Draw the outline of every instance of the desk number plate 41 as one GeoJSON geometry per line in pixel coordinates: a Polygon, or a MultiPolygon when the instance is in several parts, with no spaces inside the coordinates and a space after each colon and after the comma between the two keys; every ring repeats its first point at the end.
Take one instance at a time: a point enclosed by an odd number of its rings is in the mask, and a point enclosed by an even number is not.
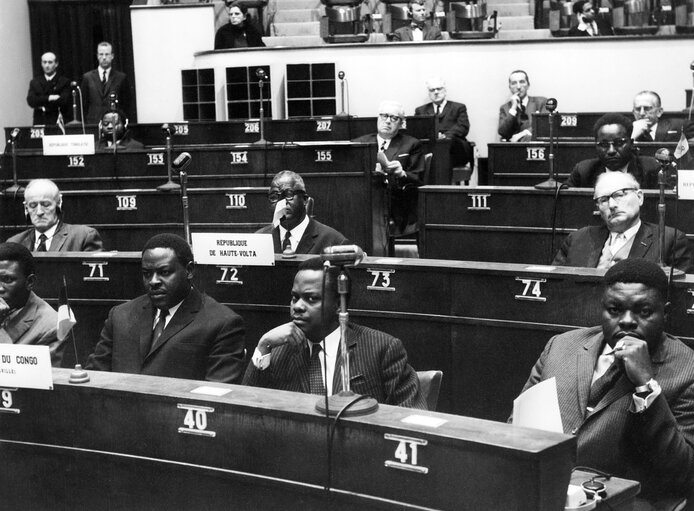
{"type": "Polygon", "coordinates": [[[423,474],[428,474],[428,468],[418,464],[418,447],[427,445],[429,441],[426,440],[385,433],[384,438],[398,443],[393,455],[394,460],[385,460],[385,467],[391,468],[423,474]]]}

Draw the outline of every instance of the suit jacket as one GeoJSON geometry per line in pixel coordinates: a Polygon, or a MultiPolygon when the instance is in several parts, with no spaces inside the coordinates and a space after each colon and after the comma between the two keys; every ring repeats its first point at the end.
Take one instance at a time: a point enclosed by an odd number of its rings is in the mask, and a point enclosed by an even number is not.
{"type": "MultiPolygon", "coordinates": [[[[606,36],[615,35],[612,25],[606,20],[599,17],[596,17],[595,21],[597,26],[598,32],[597,36],[606,36]]],[[[568,32],[568,36],[575,37],[591,37],[586,30],[579,30],[578,25],[575,25],[570,28],[568,32]]]]}
{"type": "MultiPolygon", "coordinates": [[[[76,224],[66,224],[61,221],[50,244],[49,251],[53,252],[62,251],[103,251],[103,243],[97,230],[89,226],[76,224]]],[[[9,238],[6,242],[13,242],[18,243],[33,251],[35,242],[35,230],[33,227],[24,231],[9,238]]]]}
{"type": "MultiPolygon", "coordinates": [[[[442,40],[442,33],[440,29],[429,22],[425,22],[423,30],[423,40],[442,40]]],[[[410,24],[409,25],[396,29],[393,34],[393,41],[413,41],[413,30],[410,24]]]]}
{"type": "Polygon", "coordinates": [[[117,93],[118,101],[118,108],[124,111],[129,119],[132,121],[133,113],[131,110],[132,104],[132,93],[129,81],[125,73],[111,68],[108,79],[104,87],[101,82],[101,68],[89,71],[83,75],[81,87],[83,95],[85,118],[84,120],[86,124],[99,124],[103,115],[110,107],[109,95],[113,92],[117,93]]]}
{"type": "MultiPolygon", "coordinates": [[[[319,222],[309,218],[309,222],[297,247],[296,254],[320,254],[327,247],[346,244],[348,240],[340,233],[334,229],[319,222]]],[[[282,244],[279,233],[279,227],[274,227],[270,224],[257,231],[257,233],[271,233],[273,238],[274,253],[282,253],[282,244]]]]}
{"type": "Polygon", "coordinates": [[[43,74],[34,78],[30,82],[27,97],[27,104],[34,109],[33,120],[33,125],[52,125],[56,124],[59,112],[61,112],[66,123],[72,119],[70,81],[65,77],[56,74],[50,82],[46,80],[43,74]],[[49,95],[58,95],[61,97],[56,101],[49,101],[49,95]]]}
{"type": "Polygon", "coordinates": [[[678,142],[680,138],[680,135],[683,123],[682,121],[674,119],[666,119],[660,118],[656,128],[656,132],[655,141],[650,135],[650,133],[643,133],[634,141],[641,142],[646,142],[650,141],[661,142],[678,142]]]}
{"type": "MultiPolygon", "coordinates": [[[[423,184],[424,161],[422,144],[418,139],[400,132],[391,139],[385,154],[389,161],[398,160],[407,174],[404,178],[388,179],[388,189],[390,193],[390,211],[389,216],[397,226],[403,231],[408,224],[413,224],[417,222],[417,188],[423,184]]],[[[377,145],[377,135],[373,133],[359,137],[353,141],[377,145]]]]}
{"type": "Polygon", "coordinates": [[[237,383],[241,379],[244,357],[244,323],[239,314],[192,288],[156,342],[147,352],[153,331],[155,312],[149,296],[145,295],[112,308],[102,330],[99,341],[87,362],[87,369],[231,383],[237,383]]]}
{"type": "MultiPolygon", "coordinates": [[[[118,152],[138,150],[142,150],[145,148],[142,143],[132,138],[129,129],[124,133],[122,138],[116,141],[117,151],[118,152]]],[[[109,147],[108,144],[111,141],[106,138],[100,137],[97,145],[96,150],[100,152],[113,152],[113,146],[109,147]]]]}
{"type": "Polygon", "coordinates": [[[531,114],[535,113],[546,112],[546,103],[547,99],[544,97],[538,97],[528,96],[528,103],[526,107],[526,113],[517,112],[516,116],[510,116],[511,100],[501,106],[499,112],[498,133],[502,139],[509,140],[515,134],[527,129],[531,130],[531,114]]]}
{"type": "MultiPolygon", "coordinates": [[[[565,239],[556,255],[552,264],[563,266],[596,267],[598,263],[605,243],[609,235],[609,231],[605,225],[584,227],[572,233],[565,239]]],[[[687,273],[692,273],[692,259],[685,233],[666,226],[665,231],[665,264],[673,266],[687,273]]],[[[658,225],[641,221],[641,225],[636,234],[628,258],[642,258],[659,264],[659,229],[658,225]]]]}
{"type": "MultiPolygon", "coordinates": [[[[407,354],[400,340],[385,333],[355,324],[349,324],[346,339],[350,361],[350,387],[354,392],[372,397],[380,403],[399,406],[426,409],[426,403],[419,390],[419,384],[416,373],[407,361],[407,354]]],[[[254,386],[305,393],[309,393],[308,362],[307,352],[288,343],[272,350],[270,366],[262,372],[251,361],[247,368],[243,380],[244,385],[254,386]]],[[[341,390],[341,370],[335,370],[333,381],[334,394],[341,390]]],[[[337,366],[342,365],[338,349],[337,366]]]]}
{"type": "MultiPolygon", "coordinates": [[[[465,138],[469,131],[470,125],[466,106],[461,103],[447,101],[443,109],[435,120],[437,132],[442,133],[452,141],[451,146],[451,162],[452,166],[462,165],[473,161],[473,152],[472,147],[469,142],[465,138]]],[[[422,116],[435,116],[435,107],[433,103],[429,103],[415,108],[415,115],[422,116]]]]}
{"type": "Polygon", "coordinates": [[[603,347],[601,326],[566,332],[551,338],[532,370],[523,390],[555,376],[564,433],[577,436],[576,465],[592,467],[620,477],[641,481],[643,497],[683,496],[694,487],[694,352],[677,338],[664,333],[662,342],[651,355],[654,377],[663,389],[661,393],[643,413],[632,413],[634,386],[624,373],[589,415],[586,409],[595,363],[603,347]]]}
{"type": "Polygon", "coordinates": [[[239,28],[234,27],[231,23],[227,23],[218,29],[215,35],[214,49],[229,49],[241,47],[266,47],[262,39],[262,35],[255,25],[248,18],[244,23],[243,27],[239,28]],[[243,43],[245,40],[245,46],[243,43]]]}
{"type": "MultiPolygon", "coordinates": [[[[648,156],[636,156],[634,155],[627,165],[627,172],[633,175],[639,183],[642,188],[658,188],[657,177],[660,166],[655,158],[648,156]]],[[[594,188],[598,175],[604,172],[605,168],[598,158],[579,161],[574,167],[570,175],[565,184],[570,187],[581,187],[594,188]]]]}
{"type": "Polygon", "coordinates": [[[0,326],[0,343],[8,343],[28,345],[49,345],[52,366],[60,368],[63,352],[63,341],[57,340],[57,312],[47,303],[31,291],[26,304],[12,317],[8,320],[4,326],[0,326]]]}

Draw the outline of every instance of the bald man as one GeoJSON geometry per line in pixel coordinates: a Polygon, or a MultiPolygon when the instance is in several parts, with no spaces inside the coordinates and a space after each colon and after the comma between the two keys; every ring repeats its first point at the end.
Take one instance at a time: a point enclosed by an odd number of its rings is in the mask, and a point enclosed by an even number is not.
{"type": "Polygon", "coordinates": [[[654,91],[646,90],[638,93],[634,98],[633,103],[633,114],[634,118],[633,127],[631,138],[637,142],[676,142],[679,140],[682,122],[678,120],[662,119],[663,110],[660,96],[654,91]]]}
{"type": "Polygon", "coordinates": [[[24,205],[25,213],[34,226],[12,237],[6,241],[20,244],[34,252],[59,251],[103,251],[103,245],[99,234],[96,229],[83,225],[73,225],[62,222],[62,194],[55,183],[46,179],[37,179],[31,181],[27,186],[24,193],[24,205]]]}
{"type": "Polygon", "coordinates": [[[72,119],[71,106],[71,96],[70,81],[63,76],[58,75],[58,58],[53,52],[46,52],[41,57],[41,65],[43,73],[30,81],[27,97],[27,104],[34,109],[33,120],[33,125],[52,125],[57,123],[58,113],[62,113],[63,119],[66,122],[72,119]]]}

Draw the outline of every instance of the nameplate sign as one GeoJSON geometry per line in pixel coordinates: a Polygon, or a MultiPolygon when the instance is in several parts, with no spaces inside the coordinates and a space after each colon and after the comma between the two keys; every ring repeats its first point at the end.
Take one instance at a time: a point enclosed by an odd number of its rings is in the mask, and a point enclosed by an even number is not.
{"type": "Polygon", "coordinates": [[[678,191],[680,199],[685,200],[694,200],[694,170],[678,170],[678,191]]]}
{"type": "Polygon", "coordinates": [[[94,138],[93,134],[82,135],[76,134],[74,135],[45,135],[42,140],[43,142],[43,151],[44,155],[82,155],[95,153],[94,138]]]}
{"type": "Polygon", "coordinates": [[[196,263],[202,264],[246,266],[273,266],[275,262],[272,234],[255,234],[205,233],[192,233],[192,246],[196,263]]]}
{"type": "Polygon", "coordinates": [[[28,388],[49,390],[53,389],[52,371],[49,346],[25,345],[0,343],[0,387],[9,388],[28,388]]]}

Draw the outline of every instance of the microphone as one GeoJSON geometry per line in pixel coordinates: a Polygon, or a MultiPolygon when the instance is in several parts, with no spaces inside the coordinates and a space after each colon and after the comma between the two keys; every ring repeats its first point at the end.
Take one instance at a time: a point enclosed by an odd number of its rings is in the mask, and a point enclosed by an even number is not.
{"type": "Polygon", "coordinates": [[[360,247],[356,245],[338,245],[325,248],[321,254],[321,260],[325,262],[347,265],[347,264],[356,266],[363,260],[366,255],[360,247]]]}
{"type": "Polygon", "coordinates": [[[76,81],[72,81],[70,84],[70,87],[74,89],[79,89],[79,86],[76,81]]]}
{"type": "Polygon", "coordinates": [[[545,108],[549,111],[548,112],[552,113],[556,110],[557,106],[557,100],[554,98],[548,98],[546,102],[545,108]]]}
{"type": "Polygon", "coordinates": [[[171,136],[172,133],[170,125],[167,123],[164,124],[160,127],[167,136],[171,136]]]}
{"type": "Polygon", "coordinates": [[[192,160],[192,156],[187,152],[183,152],[173,161],[173,165],[177,170],[182,171],[190,164],[192,160]]]}
{"type": "Polygon", "coordinates": [[[341,80],[343,80],[345,76],[345,73],[343,71],[339,71],[338,74],[338,78],[341,80]]]}
{"type": "Polygon", "coordinates": [[[18,128],[14,128],[10,136],[12,142],[14,142],[19,134],[20,133],[20,129],[18,128]]]}
{"type": "Polygon", "coordinates": [[[256,71],[256,76],[259,80],[263,80],[267,78],[267,77],[264,70],[262,68],[258,68],[256,71]]]}
{"type": "Polygon", "coordinates": [[[672,157],[669,149],[665,148],[661,148],[656,151],[654,158],[659,162],[662,167],[670,166],[672,162],[672,157]]]}
{"type": "Polygon", "coordinates": [[[118,101],[118,97],[116,92],[111,92],[109,95],[109,105],[112,110],[116,109],[118,101]]]}

